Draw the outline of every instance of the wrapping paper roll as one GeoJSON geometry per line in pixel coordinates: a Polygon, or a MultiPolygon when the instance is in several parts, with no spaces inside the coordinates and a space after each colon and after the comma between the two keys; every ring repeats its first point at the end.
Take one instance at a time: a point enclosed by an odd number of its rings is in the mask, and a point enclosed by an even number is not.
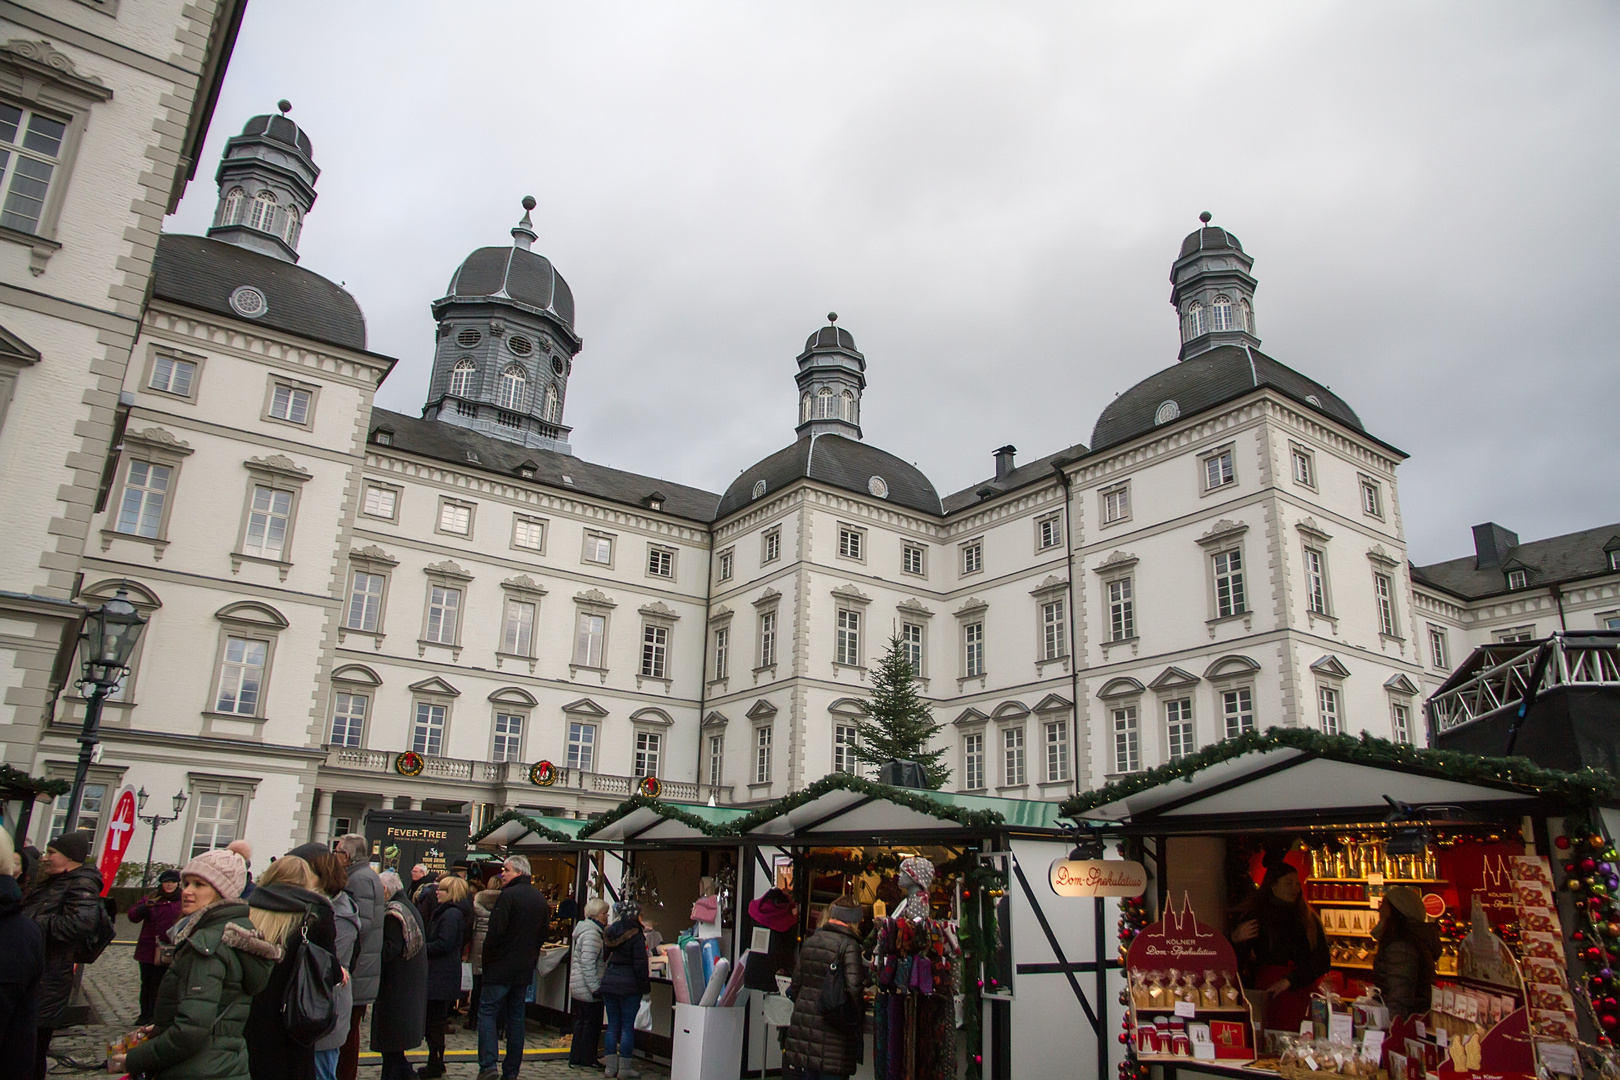
{"type": "Polygon", "coordinates": [[[730,1007],[734,1005],[744,986],[744,981],[746,974],[746,963],[740,963],[731,972],[724,991],[718,1003],[723,1007],[730,1007]]]}
{"type": "Polygon", "coordinates": [[[703,971],[704,967],[702,946],[695,940],[686,942],[682,949],[689,1002],[694,1004],[701,999],[704,986],[703,971]]]}
{"type": "Polygon", "coordinates": [[[703,975],[706,985],[713,972],[714,966],[721,956],[720,942],[718,938],[701,939],[701,945],[703,957],[703,975]]]}
{"type": "Polygon", "coordinates": [[[672,948],[666,952],[674,1000],[680,1004],[693,1004],[685,971],[685,957],[680,949],[672,948]]]}
{"type": "Polygon", "coordinates": [[[722,957],[714,965],[713,971],[707,983],[699,1004],[704,1007],[713,1007],[718,1003],[726,984],[729,973],[729,961],[722,957]]]}

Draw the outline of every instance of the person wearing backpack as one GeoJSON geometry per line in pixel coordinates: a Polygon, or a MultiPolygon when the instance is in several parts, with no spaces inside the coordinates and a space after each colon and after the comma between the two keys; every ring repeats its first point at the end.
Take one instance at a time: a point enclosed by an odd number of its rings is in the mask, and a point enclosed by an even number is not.
{"type": "Polygon", "coordinates": [[[334,914],[330,901],[320,893],[318,877],[303,858],[289,855],[276,859],[259,879],[248,901],[252,923],[269,942],[283,951],[265,987],[254,996],[245,1032],[252,1080],[316,1080],[314,1044],[330,1030],[335,987],[341,973],[332,957],[336,947],[334,914]],[[290,984],[304,977],[304,967],[312,961],[317,964],[319,985],[314,988],[324,1006],[329,1021],[326,1028],[312,1032],[293,1029],[300,1021],[286,1009],[290,984]]]}
{"type": "Polygon", "coordinates": [[[23,911],[40,927],[45,943],[45,971],[38,985],[34,1077],[44,1080],[48,1063],[47,1051],[55,1029],[62,1026],[74,989],[74,963],[91,963],[111,939],[111,923],[101,899],[103,884],[99,870],[87,864],[93,839],[87,831],[65,832],[51,841],[40,861],[39,876],[25,899],[23,911]]]}
{"type": "Polygon", "coordinates": [[[795,1002],[783,1049],[783,1063],[803,1069],[806,1080],[853,1075],[859,1066],[862,1048],[862,1017],[866,976],[857,929],[862,919],[862,910],[847,893],[833,902],[822,925],[803,943],[789,995],[795,1002]]]}

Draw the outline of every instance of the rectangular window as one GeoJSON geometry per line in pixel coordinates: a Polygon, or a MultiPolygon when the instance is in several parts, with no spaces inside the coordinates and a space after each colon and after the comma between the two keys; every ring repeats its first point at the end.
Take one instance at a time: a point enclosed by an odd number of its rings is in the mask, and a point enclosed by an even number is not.
{"type": "Polygon", "coordinates": [[[1325,557],[1322,551],[1311,548],[1304,548],[1304,563],[1306,582],[1306,594],[1309,610],[1317,614],[1327,615],[1325,572],[1325,557]]]}
{"type": "Polygon", "coordinates": [[[512,655],[529,657],[533,655],[533,633],[537,606],[533,603],[509,599],[506,604],[506,613],[503,634],[502,652],[512,655]]]}
{"type": "Polygon", "coordinates": [[[1392,702],[1391,707],[1392,730],[1393,740],[1397,743],[1411,744],[1412,740],[1411,725],[1411,715],[1409,706],[1402,703],[1392,702]]]}
{"type": "Polygon", "coordinates": [[[859,560],[863,558],[863,536],[861,530],[847,527],[839,527],[839,547],[838,552],[841,557],[859,560]]]}
{"type": "Polygon", "coordinates": [[[380,611],[384,593],[385,579],[384,575],[368,573],[356,570],[353,574],[345,625],[347,629],[370,633],[379,631],[380,611]]]}
{"type": "Polygon", "coordinates": [[[835,725],[834,730],[834,745],[833,772],[853,774],[858,771],[858,764],[855,752],[858,736],[857,728],[850,725],[835,725]]]}
{"type": "Polygon", "coordinates": [[[731,580],[734,572],[735,551],[729,548],[719,553],[718,562],[717,579],[722,582],[731,580]]]}
{"type": "Polygon", "coordinates": [[[254,485],[243,547],[244,554],[280,561],[284,556],[292,506],[292,493],[273,489],[263,485],[254,485]]]}
{"type": "Polygon", "coordinates": [[[964,624],[963,630],[964,654],[964,677],[984,676],[985,671],[984,625],[982,621],[964,624]]]}
{"type": "Polygon", "coordinates": [[[924,630],[922,624],[906,622],[901,625],[901,639],[902,653],[911,667],[914,677],[923,677],[923,658],[924,654],[923,639],[924,630]]]}
{"type": "Polygon", "coordinates": [[[1037,523],[1039,549],[1043,550],[1059,546],[1062,540],[1061,519],[1055,515],[1041,519],[1037,523]]]}
{"type": "Polygon", "coordinates": [[[597,729],[593,724],[570,722],[567,751],[567,765],[569,769],[582,772],[594,772],[594,753],[597,729]]]}
{"type": "Polygon", "coordinates": [[[1341,720],[1339,691],[1335,688],[1319,685],[1318,690],[1319,716],[1321,729],[1327,734],[1341,734],[1343,730],[1341,720]]]}
{"type": "Polygon", "coordinates": [[[7,192],[3,206],[0,210],[0,226],[31,234],[38,233],[49,186],[58,164],[66,129],[66,123],[36,112],[0,102],[0,181],[7,192]]]}
{"type": "Polygon", "coordinates": [[[1616,549],[1608,552],[1608,566],[1610,570],[1620,570],[1620,549],[1616,549]]]}
{"type": "Polygon", "coordinates": [[[1124,706],[1112,710],[1114,739],[1115,773],[1130,773],[1140,770],[1140,755],[1137,710],[1135,706],[1124,706]]]}
{"type": "Polygon", "coordinates": [[[962,575],[980,572],[983,568],[983,555],[982,542],[976,541],[962,546],[962,575]]]}
{"type": "Polygon", "coordinates": [[[1240,550],[1235,549],[1213,555],[1217,616],[1222,618],[1245,613],[1246,605],[1240,550]]]}
{"type": "Polygon", "coordinates": [[[963,736],[964,774],[964,785],[967,790],[981,790],[985,788],[985,764],[984,735],[980,733],[972,733],[963,736]]]}
{"type": "Polygon", "coordinates": [[[298,425],[308,424],[312,393],[308,390],[277,382],[273,389],[270,410],[270,416],[298,425]]]}
{"type": "Polygon", "coordinates": [[[1042,627],[1042,660],[1051,660],[1067,655],[1066,638],[1065,605],[1063,600],[1059,599],[1041,605],[1042,627]]]}
{"type": "Polygon", "coordinates": [[[447,715],[447,706],[428,702],[417,702],[415,709],[415,718],[412,730],[412,750],[419,754],[438,756],[442,753],[445,723],[447,715]]]}
{"type": "Polygon", "coordinates": [[[1111,640],[1116,641],[1130,640],[1135,637],[1133,579],[1128,576],[1109,582],[1107,586],[1109,607],[1111,640]]]}
{"type": "Polygon", "coordinates": [[[714,671],[713,678],[717,681],[728,678],[729,657],[729,628],[721,627],[714,631],[714,671]]]}
{"type": "Polygon", "coordinates": [[[493,760],[497,762],[510,761],[520,761],[522,757],[522,732],[525,718],[521,714],[496,713],[494,727],[493,760]]]}
{"type": "Polygon", "coordinates": [[[172,467],[132,459],[129,464],[117,525],[118,532],[152,538],[160,537],[164,508],[172,475],[172,467]]]}
{"type": "Polygon", "coordinates": [[[647,571],[649,575],[664,578],[672,578],[675,553],[671,550],[663,548],[649,548],[647,571]]]}
{"type": "Polygon", "coordinates": [[[1232,484],[1235,480],[1234,459],[1233,452],[1229,449],[1208,456],[1203,461],[1205,477],[1205,490],[1209,491],[1232,484]]]}
{"type": "Polygon", "coordinates": [[[1377,517],[1382,517],[1380,489],[1376,482],[1363,478],[1360,482],[1360,487],[1362,508],[1365,514],[1377,517]]]}
{"type": "Polygon", "coordinates": [[[391,520],[395,517],[397,506],[397,492],[391,489],[369,484],[365,491],[363,512],[367,515],[391,520]]]}
{"type": "Polygon", "coordinates": [[[1294,447],[1291,452],[1292,475],[1295,482],[1303,486],[1314,488],[1315,484],[1314,464],[1312,455],[1306,451],[1294,447]]]}
{"type": "Polygon", "coordinates": [[[907,543],[903,546],[902,559],[902,568],[905,573],[922,576],[925,572],[925,548],[919,545],[907,543]]]}
{"type": "Polygon", "coordinates": [[[105,805],[107,785],[98,783],[86,783],[82,791],[78,820],[70,827],[67,817],[71,791],[58,796],[55,802],[50,835],[54,838],[66,832],[83,830],[91,833],[95,838],[105,805]]]}
{"type": "Polygon", "coordinates": [[[429,602],[424,636],[426,641],[446,645],[454,645],[457,641],[460,606],[462,595],[460,590],[432,584],[429,591],[429,602]]]}
{"type": "Polygon", "coordinates": [[[466,535],[470,534],[472,508],[468,504],[445,501],[440,505],[439,531],[456,535],[466,535]]]}
{"type": "Polygon", "coordinates": [[[715,734],[708,737],[708,781],[711,786],[717,787],[721,785],[723,777],[723,753],[724,739],[723,734],[715,734]]]}
{"type": "Polygon", "coordinates": [[[1194,727],[1192,713],[1192,703],[1190,699],[1178,699],[1165,702],[1167,760],[1173,762],[1194,753],[1195,745],[1194,727]]]}
{"type": "Polygon", "coordinates": [[[1503,643],[1529,642],[1535,639],[1535,629],[1533,625],[1516,627],[1498,631],[1493,635],[1496,641],[1503,643]]]}
{"type": "Polygon", "coordinates": [[[212,792],[199,792],[196,797],[196,812],[191,849],[191,858],[228,845],[239,837],[243,799],[241,795],[212,792]]]}
{"type": "Polygon", "coordinates": [[[654,732],[642,731],[637,733],[633,775],[637,777],[657,777],[659,773],[662,735],[654,732]]]}
{"type": "Polygon", "coordinates": [[[777,616],[775,611],[762,613],[760,617],[759,646],[759,667],[764,668],[773,667],[776,663],[776,634],[777,616]]]}
{"type": "Polygon", "coordinates": [[[779,559],[781,552],[781,536],[780,529],[776,528],[764,533],[762,537],[762,563],[769,563],[779,559]]]}
{"type": "Polygon", "coordinates": [[[597,534],[587,533],[584,542],[584,561],[608,566],[612,561],[612,537],[597,534]]]}
{"type": "Polygon", "coordinates": [[[1507,572],[1507,587],[1511,590],[1519,590],[1527,587],[1528,579],[1527,571],[1522,569],[1514,569],[1507,572]]]}
{"type": "Polygon", "coordinates": [[[1046,768],[1046,782],[1063,782],[1069,779],[1069,752],[1068,725],[1066,721],[1058,721],[1045,724],[1046,768]]]}
{"type": "Polygon", "coordinates": [[[1395,637],[1397,630],[1393,580],[1388,574],[1374,573],[1375,591],[1381,635],[1395,637]]]}
{"type": "Polygon", "coordinates": [[[648,624],[644,626],[641,674],[646,677],[665,678],[667,673],[668,627],[648,624]]]}
{"type": "Polygon", "coordinates": [[[219,677],[219,685],[215,711],[244,716],[257,716],[261,701],[262,683],[268,655],[268,644],[264,641],[227,636],[219,677]]]}
{"type": "Polygon", "coordinates": [[[838,611],[837,618],[835,659],[837,663],[852,666],[858,666],[860,662],[860,613],[853,610],[843,609],[838,611]]]}
{"type": "Polygon", "coordinates": [[[1002,735],[1004,758],[1004,784],[1009,787],[1025,785],[1026,781],[1025,732],[1022,726],[1003,728],[1002,735]]]}
{"type": "Polygon", "coordinates": [[[1233,738],[1241,734],[1255,730],[1252,689],[1247,686],[1222,692],[1222,699],[1226,738],[1233,738]]]}
{"type": "Polygon", "coordinates": [[[1449,655],[1447,639],[1444,629],[1431,625],[1428,629],[1428,637],[1432,663],[1435,668],[1443,670],[1449,670],[1449,655]]]}
{"type": "Polygon", "coordinates": [[[369,698],[365,695],[338,691],[334,696],[334,708],[330,744],[348,748],[361,748],[364,726],[369,706],[369,698]]]}
{"type": "Polygon", "coordinates": [[[769,783],[771,777],[772,753],[772,727],[758,727],[755,732],[755,784],[769,783]]]}
{"type": "Polygon", "coordinates": [[[1130,515],[1129,484],[1121,484],[1102,490],[1103,520],[1104,525],[1126,520],[1130,515]]]}
{"type": "Polygon", "coordinates": [[[606,616],[580,611],[576,624],[576,639],[573,662],[577,666],[599,668],[603,666],[603,652],[606,616]]]}
{"type": "Polygon", "coordinates": [[[154,357],[152,372],[149,384],[150,389],[190,398],[197,369],[195,362],[159,354],[154,357]]]}
{"type": "Polygon", "coordinates": [[[544,539],[544,522],[537,520],[514,515],[513,546],[536,551],[542,550],[544,539]]]}

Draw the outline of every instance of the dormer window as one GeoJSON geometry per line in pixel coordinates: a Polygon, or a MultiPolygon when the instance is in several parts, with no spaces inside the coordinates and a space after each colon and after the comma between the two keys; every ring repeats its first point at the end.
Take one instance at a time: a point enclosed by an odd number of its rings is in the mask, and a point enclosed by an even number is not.
{"type": "Polygon", "coordinates": [[[240,224],[245,194],[242,188],[237,187],[228,192],[223,201],[219,225],[225,225],[240,224]]]}
{"type": "Polygon", "coordinates": [[[390,427],[382,426],[372,431],[372,439],[375,444],[383,446],[390,446],[394,445],[394,430],[390,427]]]}
{"type": "Polygon", "coordinates": [[[1620,571],[1620,549],[1616,549],[1608,552],[1608,566],[1610,570],[1615,570],[1620,571]]]}
{"type": "Polygon", "coordinates": [[[1526,588],[1528,584],[1528,574],[1526,570],[1522,569],[1512,569],[1507,572],[1507,587],[1511,590],[1518,590],[1526,588]]]}
{"type": "Polygon", "coordinates": [[[526,375],[519,365],[511,365],[502,372],[498,395],[498,405],[502,408],[513,410],[522,410],[524,406],[526,383],[526,375]]]}
{"type": "Polygon", "coordinates": [[[449,392],[452,396],[465,397],[471,395],[476,366],[472,359],[463,359],[456,364],[451,373],[449,392]]]}
{"type": "Polygon", "coordinates": [[[1224,295],[1215,297],[1212,307],[1212,330],[1217,331],[1228,331],[1233,329],[1233,306],[1230,298],[1224,295]]]}
{"type": "Polygon", "coordinates": [[[248,207],[246,224],[249,228],[267,232],[271,231],[271,225],[276,205],[276,198],[269,190],[261,190],[252,200],[248,207]]]}

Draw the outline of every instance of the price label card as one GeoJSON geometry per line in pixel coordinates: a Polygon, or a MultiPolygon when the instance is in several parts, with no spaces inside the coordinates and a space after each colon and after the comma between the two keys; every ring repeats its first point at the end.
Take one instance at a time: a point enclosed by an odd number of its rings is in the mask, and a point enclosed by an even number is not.
{"type": "Polygon", "coordinates": [[[1329,1042],[1348,1046],[1353,1043],[1353,1017],[1346,1013],[1335,1013],[1330,1017],[1329,1026],[1329,1042]]]}
{"type": "Polygon", "coordinates": [[[1369,1029],[1364,1032],[1362,1057],[1364,1061],[1375,1062],[1380,1061],[1385,1034],[1382,1030],[1374,1029],[1369,1029]]]}
{"type": "Polygon", "coordinates": [[[1196,1016],[1196,1003],[1188,1001],[1177,1001],[1174,1008],[1174,1015],[1181,1017],[1192,1017],[1196,1016]]]}
{"type": "Polygon", "coordinates": [[[1216,1059],[1216,1048],[1212,1042],[1193,1042],[1191,1046],[1194,1059],[1212,1061],[1216,1059]]]}
{"type": "Polygon", "coordinates": [[[1437,1045],[1442,1048],[1448,1048],[1450,1039],[1449,1031],[1444,1028],[1437,1028],[1435,1034],[1437,1045]]]}
{"type": "Polygon", "coordinates": [[[1306,1020],[1301,1023],[1299,1030],[1300,1037],[1306,1039],[1314,1039],[1315,1035],[1315,1029],[1312,1021],[1306,1020]]]}

